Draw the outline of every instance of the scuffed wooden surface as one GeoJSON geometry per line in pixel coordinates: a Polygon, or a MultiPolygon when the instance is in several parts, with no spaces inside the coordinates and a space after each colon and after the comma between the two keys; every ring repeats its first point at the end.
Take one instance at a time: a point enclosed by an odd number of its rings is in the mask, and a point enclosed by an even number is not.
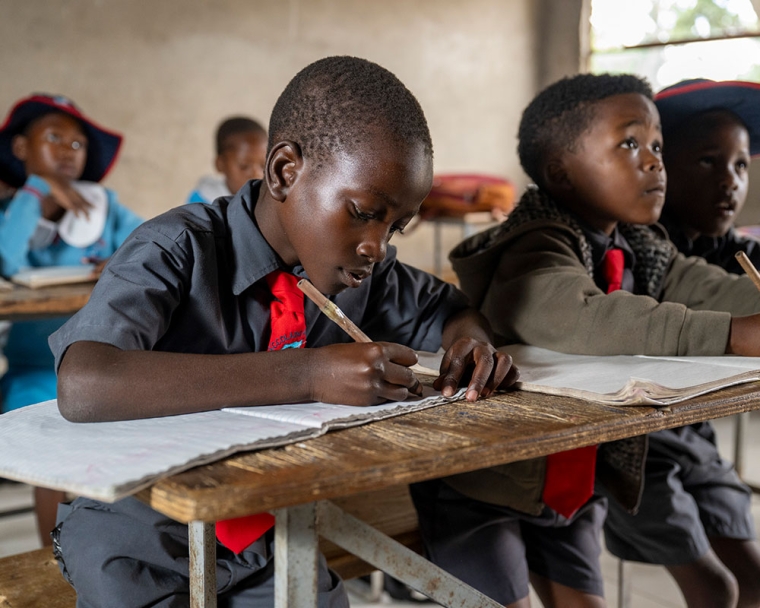
{"type": "Polygon", "coordinates": [[[26,319],[72,315],[85,305],[94,286],[94,282],[80,284],[48,287],[35,289],[15,285],[13,291],[0,291],[0,319],[14,321],[26,319]]]}
{"type": "Polygon", "coordinates": [[[154,508],[179,521],[213,521],[321,499],[332,499],[525,459],[577,447],[623,438],[760,408],[760,394],[756,383],[723,390],[691,400],[664,411],[649,407],[613,407],[579,400],[531,393],[508,392],[474,403],[458,402],[331,433],[321,437],[275,449],[244,453],[164,479],[139,495],[154,508]]]}

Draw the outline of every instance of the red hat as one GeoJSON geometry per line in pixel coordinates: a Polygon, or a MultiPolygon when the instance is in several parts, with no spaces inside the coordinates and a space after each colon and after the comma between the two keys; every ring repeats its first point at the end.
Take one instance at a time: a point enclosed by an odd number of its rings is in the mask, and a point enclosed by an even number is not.
{"type": "Polygon", "coordinates": [[[662,90],[655,95],[655,103],[659,112],[663,131],[669,131],[682,122],[696,115],[712,110],[727,110],[736,114],[748,130],[750,141],[750,156],[760,155],[760,83],[741,81],[714,81],[706,79],[692,79],[680,82],[662,90]]]}
{"type": "Polygon", "coordinates": [[[22,162],[12,153],[12,143],[13,137],[23,132],[30,122],[48,113],[57,112],[67,114],[80,122],[88,139],[87,158],[83,172],[80,179],[87,181],[98,182],[103,179],[115,163],[122,141],[122,135],[103,128],[85,116],[73,102],[64,96],[36,93],[17,102],[0,128],[0,180],[18,188],[26,181],[26,173],[22,162]]]}

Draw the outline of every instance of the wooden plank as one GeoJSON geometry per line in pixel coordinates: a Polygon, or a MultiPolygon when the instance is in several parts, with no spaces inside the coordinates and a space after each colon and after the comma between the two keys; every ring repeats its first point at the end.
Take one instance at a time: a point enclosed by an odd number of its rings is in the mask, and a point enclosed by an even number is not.
{"type": "Polygon", "coordinates": [[[63,578],[50,548],[46,547],[38,550],[18,555],[13,555],[0,559],[0,607],[5,608],[38,608],[42,606],[46,608],[74,608],[76,601],[76,592],[63,578]]]}
{"type": "Polygon", "coordinates": [[[580,400],[517,391],[504,393],[475,403],[458,402],[327,434],[318,438],[280,448],[244,453],[161,480],[140,496],[154,508],[178,521],[213,521],[323,499],[329,499],[479,469],[600,442],[609,441],[760,408],[757,383],[725,389],[663,410],[647,407],[612,407],[580,400]]]}
{"type": "Polygon", "coordinates": [[[14,321],[29,319],[72,315],[84,306],[88,300],[95,282],[79,284],[32,289],[16,285],[13,290],[0,292],[0,319],[14,321]]]}

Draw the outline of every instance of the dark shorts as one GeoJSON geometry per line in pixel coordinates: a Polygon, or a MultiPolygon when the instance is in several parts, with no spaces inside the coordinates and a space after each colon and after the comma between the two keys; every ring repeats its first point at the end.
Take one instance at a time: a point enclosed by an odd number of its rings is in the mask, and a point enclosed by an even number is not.
{"type": "Polygon", "coordinates": [[[595,496],[569,520],[546,508],[540,516],[532,516],[508,508],[469,499],[438,479],[411,485],[410,490],[419,518],[419,523],[429,560],[501,604],[509,604],[529,595],[529,571],[582,592],[604,597],[604,592],[599,560],[601,549],[601,531],[606,510],[606,498],[595,496]]]}
{"type": "MultiPolygon", "coordinates": [[[[64,575],[77,591],[77,608],[176,608],[189,606],[189,558],[187,526],[165,517],[138,500],[129,498],[110,504],[79,498],[70,505],[60,505],[56,533],[61,555],[59,564],[64,575]]],[[[273,530],[237,555],[217,542],[217,588],[219,608],[257,608],[272,607],[274,603],[273,530]]],[[[327,568],[324,558],[320,555],[319,570],[319,608],[348,608],[349,604],[343,585],[339,578],[327,568]]]]}
{"type": "MultiPolygon", "coordinates": [[[[731,464],[720,457],[716,445],[714,429],[710,423],[701,423],[684,427],[657,432],[649,435],[649,450],[646,461],[644,490],[640,509],[636,515],[631,515],[610,498],[609,511],[604,528],[607,547],[612,554],[622,559],[661,565],[679,565],[693,562],[705,554],[710,547],[709,537],[716,537],[747,540],[755,538],[754,525],[750,509],[751,491],[739,478],[731,464]]],[[[605,489],[598,483],[598,491],[604,495],[605,489]]]]}

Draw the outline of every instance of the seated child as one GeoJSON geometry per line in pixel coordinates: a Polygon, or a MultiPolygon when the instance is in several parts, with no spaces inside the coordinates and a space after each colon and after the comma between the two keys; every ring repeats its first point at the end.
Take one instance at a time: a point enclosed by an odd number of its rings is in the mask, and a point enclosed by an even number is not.
{"type": "Polygon", "coordinates": [[[193,191],[188,197],[186,203],[210,203],[220,196],[228,196],[236,193],[249,179],[263,179],[268,143],[266,130],[258,121],[245,117],[232,117],[223,121],[216,130],[216,156],[215,167],[223,176],[205,176],[201,178],[193,191]]]}
{"type": "MultiPolygon", "coordinates": [[[[122,139],[120,135],[106,130],[92,122],[69,100],[61,96],[36,94],[16,102],[0,130],[0,172],[11,186],[17,188],[0,217],[0,274],[7,278],[25,267],[76,265],[107,259],[140,222],[140,218],[119,203],[115,193],[99,185],[116,160],[122,139]],[[90,223],[102,222],[102,228],[89,234],[66,230],[64,223],[67,211],[90,217],[90,223]]],[[[3,412],[56,397],[56,376],[53,357],[47,343],[49,335],[61,327],[67,319],[63,318],[16,322],[12,324],[4,349],[9,368],[0,381],[3,412]]],[[[39,530],[43,544],[50,544],[49,533],[55,525],[55,510],[62,494],[38,487],[36,491],[39,530]]]]}
{"type": "MultiPolygon", "coordinates": [[[[263,180],[247,182],[234,196],[219,198],[211,205],[185,205],[142,224],[110,261],[86,306],[49,340],[59,366],[59,409],[69,421],[132,419],[211,410],[226,406],[318,401],[362,406],[403,398],[419,389],[418,382],[408,367],[416,362],[415,350],[447,349],[436,385],[447,396],[471,372],[466,396],[471,400],[514,382],[517,373],[510,360],[491,345],[487,323],[454,287],[398,261],[389,239],[412,219],[432,184],[432,145],[425,117],[416,99],[393,74],[373,63],[353,57],[328,57],[309,65],[296,75],[278,99],[270,120],[270,146],[263,180]],[[298,277],[305,277],[329,297],[377,343],[355,343],[294,287],[298,277]]],[[[133,497],[109,504],[81,498],[61,508],[57,532],[64,572],[76,589],[81,606],[174,606],[188,601],[187,527],[161,515],[133,497]]],[[[236,537],[224,522],[217,523],[218,593],[227,606],[271,605],[273,577],[271,516],[264,514],[245,519],[260,530],[236,537]]],[[[320,606],[348,606],[344,588],[320,562],[320,606]]]]}
{"type": "MultiPolygon", "coordinates": [[[[633,75],[580,75],[559,81],[538,94],[525,110],[520,124],[518,150],[522,166],[534,182],[504,224],[462,242],[450,255],[465,292],[493,324],[497,344],[524,343],[568,353],[600,355],[681,355],[760,354],[760,315],[740,316],[760,312],[760,294],[748,278],[733,275],[696,257],[686,258],[677,252],[657,223],[665,198],[666,178],[662,160],[660,122],[649,85],[633,75]]],[[[527,570],[545,606],[604,606],[597,537],[602,527],[604,497],[592,496],[595,470],[606,494],[634,511],[641,495],[646,436],[600,446],[582,449],[451,478],[421,493],[421,526],[433,558],[457,575],[460,568],[483,581],[488,594],[520,567],[520,588],[493,596],[508,604],[527,606],[527,570]],[[564,467],[571,469],[565,494],[555,480],[564,467]],[[465,554],[471,559],[459,565],[455,556],[465,554]],[[590,518],[587,514],[590,505],[600,505],[590,518]],[[489,540],[489,552],[483,549],[480,539],[489,540]],[[443,521],[458,521],[447,529],[443,521]]],[[[760,570],[746,490],[731,471],[718,467],[704,478],[705,492],[729,492],[741,507],[741,521],[725,523],[729,538],[708,539],[694,499],[682,489],[675,458],[662,453],[656,472],[647,465],[647,485],[654,471],[673,481],[672,490],[662,496],[660,511],[647,511],[644,520],[655,532],[648,537],[649,561],[666,564],[679,582],[689,606],[735,607],[737,576],[742,598],[756,599],[760,570]]],[[[711,511],[716,523],[728,514],[718,502],[711,511]]]]}
{"type": "MultiPolygon", "coordinates": [[[[760,556],[753,532],[748,489],[738,478],[731,463],[719,457],[715,432],[709,421],[650,434],[644,490],[638,515],[632,516],[611,500],[605,527],[606,545],[615,556],[630,560],[668,565],[682,589],[694,587],[694,578],[707,575],[712,568],[725,577],[725,569],[714,563],[715,556],[739,580],[741,606],[757,606],[760,602],[756,580],[760,570],[760,556]],[[682,516],[663,527],[665,513],[675,513],[678,502],[682,516]],[[711,546],[715,554],[703,559],[711,546]]],[[[741,250],[760,263],[760,242],[737,236],[732,226],[746,199],[751,152],[760,153],[760,84],[690,79],[661,91],[654,99],[661,118],[664,143],[663,159],[668,178],[662,221],[677,248],[686,255],[697,255],[732,272],[744,274],[734,255],[741,250]]]]}
{"type": "Polygon", "coordinates": [[[701,79],[680,82],[659,92],[654,98],[661,118],[665,146],[663,156],[668,177],[667,192],[661,220],[673,242],[684,255],[697,255],[733,273],[745,273],[734,255],[739,251],[744,251],[756,267],[760,265],[760,241],[737,235],[733,225],[744,205],[748,190],[750,157],[760,154],[760,84],[748,82],[718,82],[701,79]]]}

